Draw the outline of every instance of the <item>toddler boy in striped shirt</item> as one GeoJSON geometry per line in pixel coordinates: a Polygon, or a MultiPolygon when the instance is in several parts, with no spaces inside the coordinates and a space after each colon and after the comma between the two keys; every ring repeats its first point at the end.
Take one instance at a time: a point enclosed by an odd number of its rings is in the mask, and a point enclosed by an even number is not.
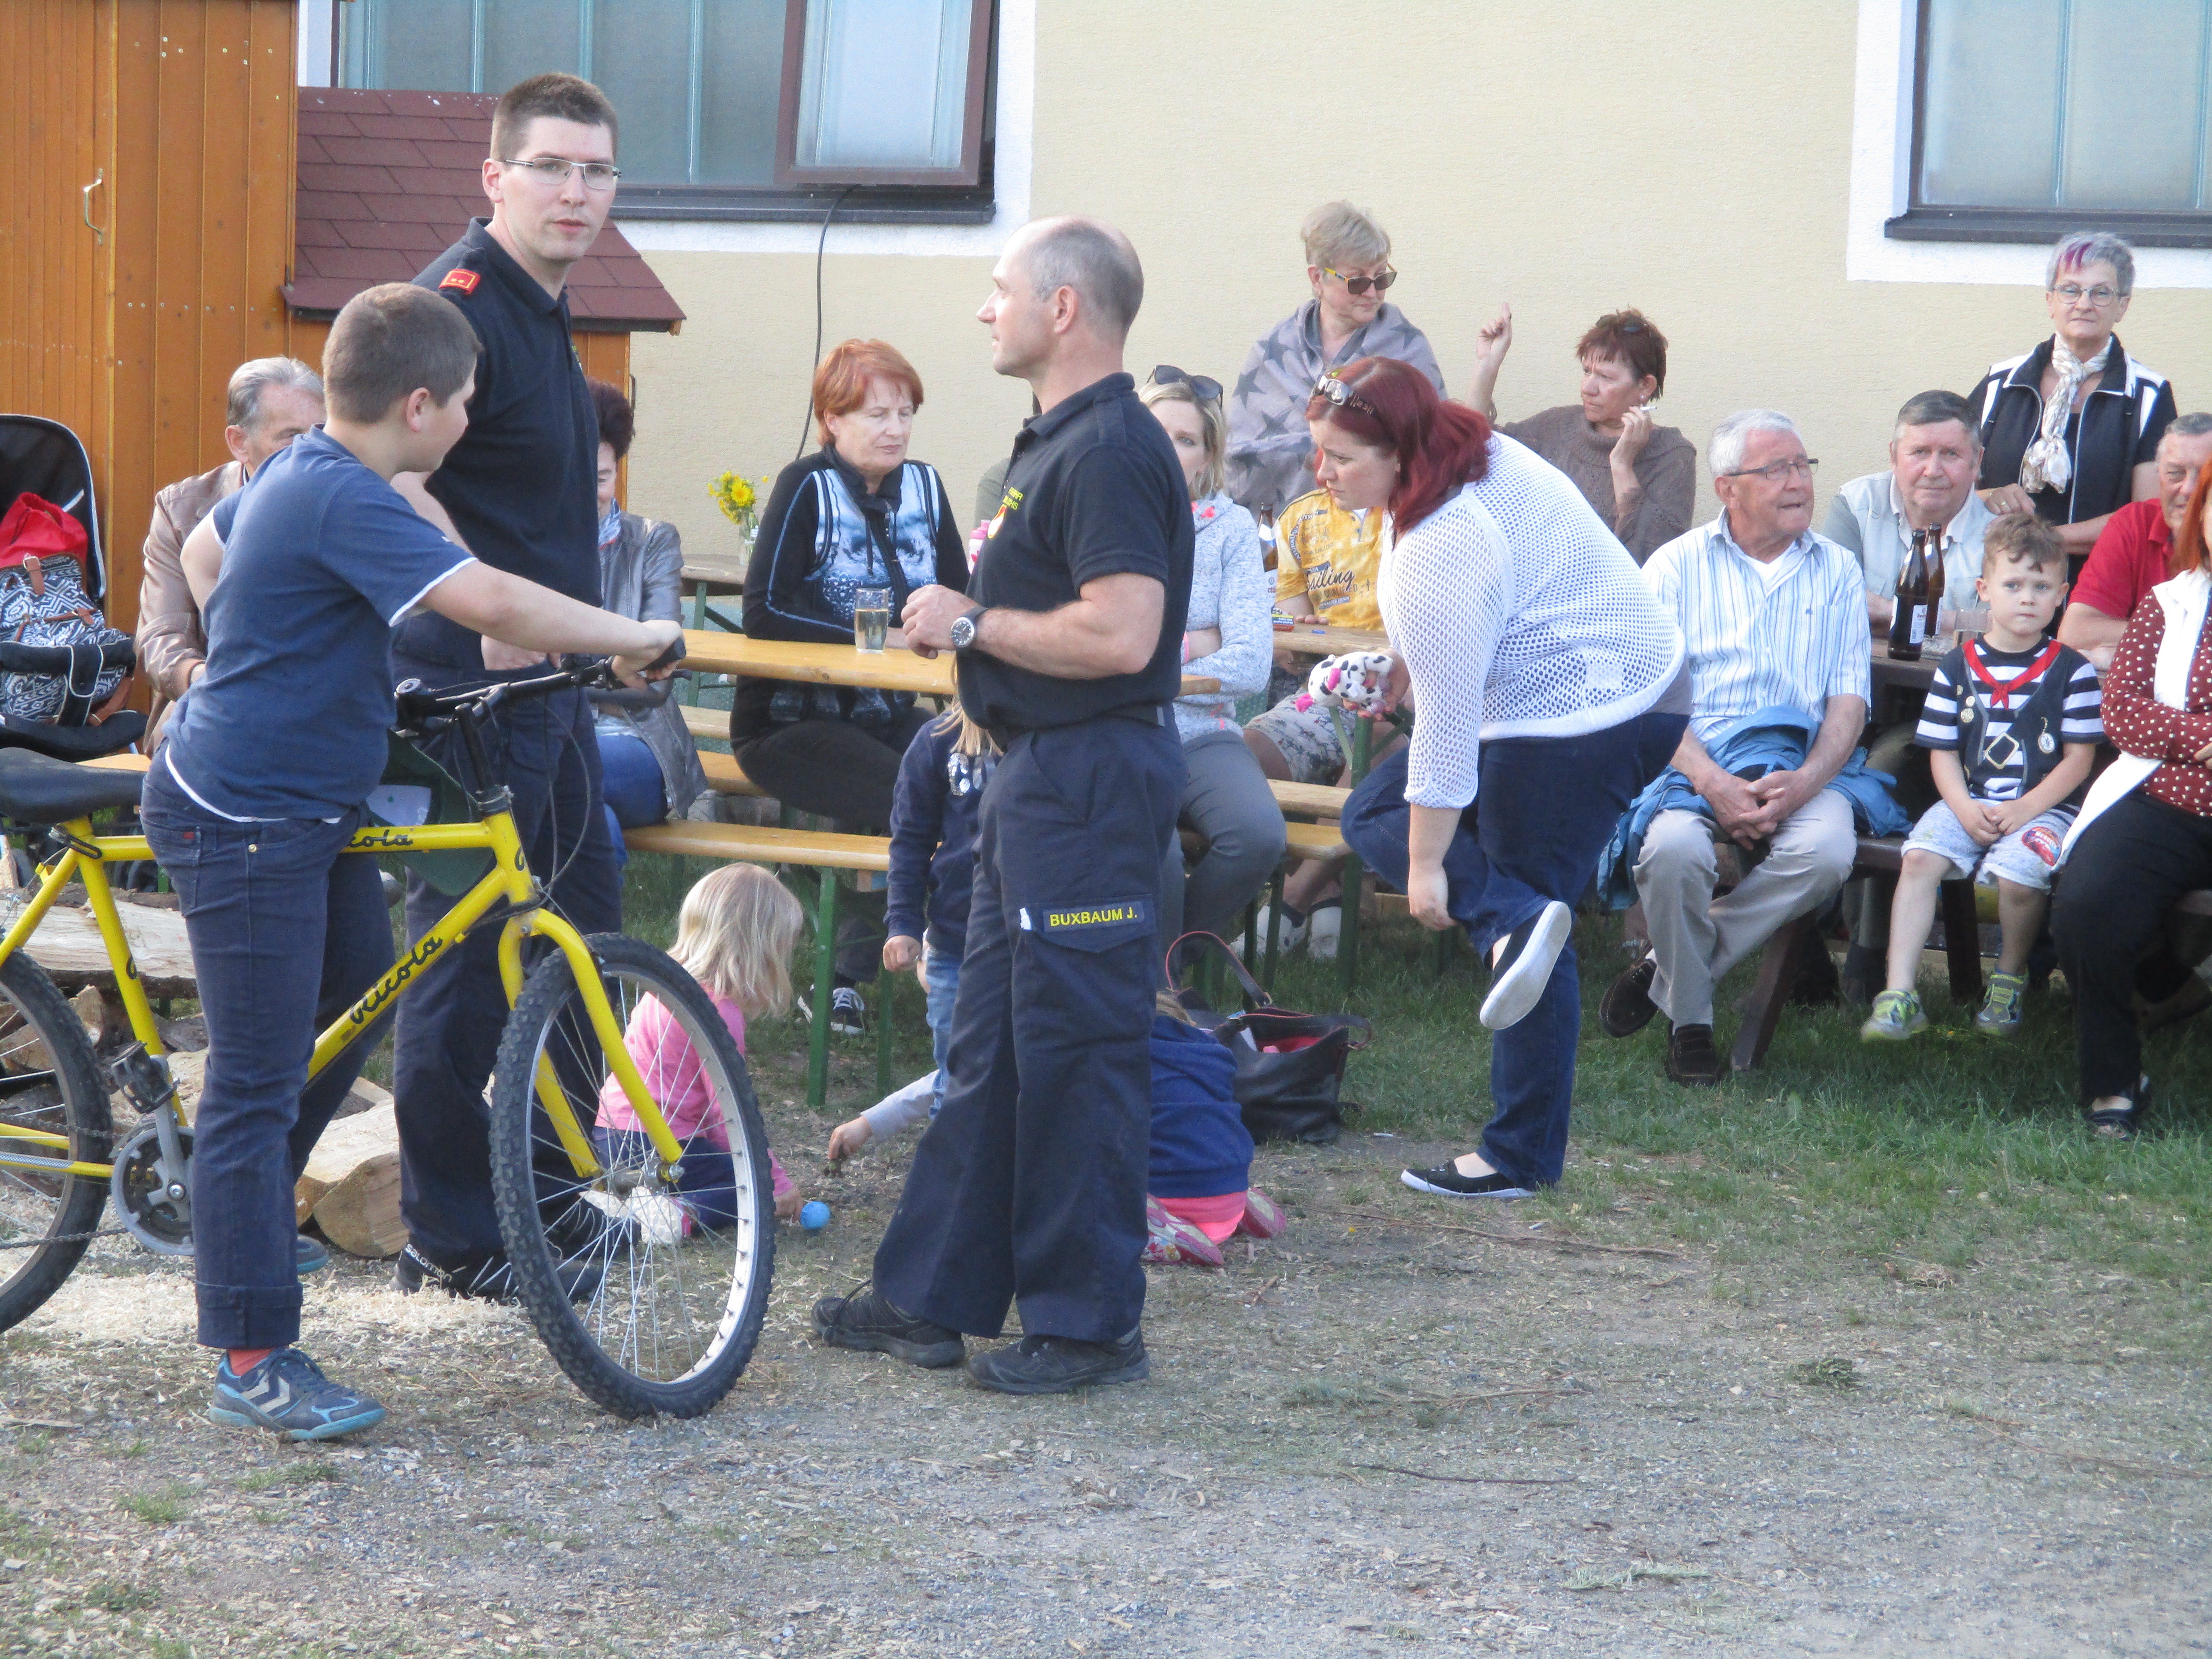
{"type": "Polygon", "coordinates": [[[1975,1024],[1990,1035],[2012,1036],[2020,1028],[2027,956],[2041,928],[2063,842],[2103,734],[2096,671],[2084,657],[2045,635],[2066,597],[2066,557],[2054,530],[2031,514],[2001,516],[1988,526],[1977,592],[1990,615],[1988,630],[1946,653],[1936,672],[1915,738],[1930,752],[1930,769],[1942,798],[1917,821],[1906,842],[1892,915],[1887,983],[1861,1033],[1867,1041],[1906,1038],[1928,1024],[1914,985],[1942,880],[1969,878],[1996,888],[2002,939],[1999,963],[1975,1024]]]}

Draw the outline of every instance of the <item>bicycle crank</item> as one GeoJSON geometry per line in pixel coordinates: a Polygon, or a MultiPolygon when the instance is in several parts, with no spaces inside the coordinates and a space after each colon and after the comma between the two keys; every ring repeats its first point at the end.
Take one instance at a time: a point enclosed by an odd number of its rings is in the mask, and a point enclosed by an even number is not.
{"type": "Polygon", "coordinates": [[[173,1132],[179,1149],[175,1157],[164,1152],[161,1122],[150,1121],[143,1123],[116,1149],[110,1181],[112,1204],[126,1230],[149,1249],[165,1255],[186,1256],[192,1255],[190,1199],[191,1131],[179,1125],[173,1132]]]}

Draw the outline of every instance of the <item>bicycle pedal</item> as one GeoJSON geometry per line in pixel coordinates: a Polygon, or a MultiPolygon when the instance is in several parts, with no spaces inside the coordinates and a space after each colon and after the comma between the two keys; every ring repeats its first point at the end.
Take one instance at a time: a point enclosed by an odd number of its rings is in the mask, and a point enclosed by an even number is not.
{"type": "Polygon", "coordinates": [[[175,1085],[167,1063],[148,1053],[142,1042],[134,1042],[112,1060],[108,1068],[116,1083],[142,1115],[150,1115],[174,1103],[175,1085]]]}

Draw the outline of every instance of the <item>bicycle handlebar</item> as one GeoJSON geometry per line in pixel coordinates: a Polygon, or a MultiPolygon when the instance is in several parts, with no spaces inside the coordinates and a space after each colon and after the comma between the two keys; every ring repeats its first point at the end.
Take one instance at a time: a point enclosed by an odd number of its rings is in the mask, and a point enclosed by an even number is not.
{"type": "MultiPolygon", "coordinates": [[[[431,691],[412,678],[395,689],[398,729],[407,732],[441,729],[449,720],[478,720],[505,702],[547,696],[562,690],[580,689],[625,693],[629,691],[612,672],[607,658],[579,656],[565,657],[561,670],[526,680],[505,681],[448,692],[431,691]]],[[[648,674],[683,660],[685,645],[680,637],[644,668],[648,674]]]]}

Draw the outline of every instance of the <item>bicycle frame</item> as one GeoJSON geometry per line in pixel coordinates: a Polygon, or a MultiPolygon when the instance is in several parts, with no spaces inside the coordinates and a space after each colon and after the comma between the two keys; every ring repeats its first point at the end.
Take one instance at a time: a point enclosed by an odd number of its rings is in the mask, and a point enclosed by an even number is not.
{"type": "MultiPolygon", "coordinates": [[[[546,939],[568,959],[598,1041],[671,1178],[684,1154],[628,1051],[588,944],[571,924],[547,909],[503,796],[477,804],[483,818],[469,823],[363,827],[349,842],[345,854],[489,849],[494,866],[365,994],[319,1036],[309,1064],[310,1079],[322,1072],[436,960],[503,902],[515,908],[503,924],[498,948],[499,968],[510,1008],[520,996],[524,981],[523,940],[531,935],[546,939]]],[[[24,947],[71,878],[82,879],[134,1036],[157,1060],[166,1054],[106,878],[105,864],[154,858],[143,836],[96,836],[88,818],[57,825],[64,850],[40,868],[40,886],[0,942],[0,963],[24,947]]],[[[0,1169],[104,1180],[112,1173],[110,1164],[62,1161],[52,1153],[68,1151],[66,1137],[0,1122],[0,1169]]],[[[581,1181],[603,1173],[587,1128],[578,1121],[547,1060],[540,1056],[538,1097],[581,1181]]]]}

